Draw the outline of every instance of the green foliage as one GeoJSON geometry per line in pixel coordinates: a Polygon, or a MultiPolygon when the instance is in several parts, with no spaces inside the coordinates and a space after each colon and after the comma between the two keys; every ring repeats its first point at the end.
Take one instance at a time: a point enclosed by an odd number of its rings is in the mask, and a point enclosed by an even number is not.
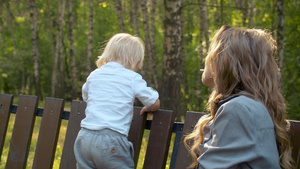
{"type": "Polygon", "coordinates": [[[288,113],[288,117],[291,119],[300,119],[300,111],[299,113],[300,107],[300,33],[299,35],[300,29],[300,2],[296,1],[288,0],[285,6],[286,16],[291,16],[285,18],[285,53],[283,72],[283,90],[287,101],[288,113]]]}
{"type": "MultiPolygon", "coordinates": [[[[34,82],[30,20],[29,13],[29,5],[22,1],[13,0],[9,1],[11,10],[14,17],[11,20],[6,5],[2,3],[2,11],[1,15],[2,21],[0,36],[3,40],[0,47],[0,93],[9,93],[17,95],[22,94],[35,94],[35,89],[34,82]]],[[[288,117],[292,119],[300,119],[300,71],[299,59],[300,48],[299,27],[300,23],[299,1],[287,0],[285,3],[285,53],[282,85],[284,94],[288,104],[288,117]]],[[[188,93],[183,96],[182,102],[186,99],[188,104],[187,106],[188,110],[199,111],[204,111],[205,105],[207,101],[210,91],[206,86],[201,85],[201,104],[197,99],[197,86],[199,66],[198,64],[199,60],[199,31],[200,27],[199,18],[199,6],[198,1],[190,0],[185,0],[183,11],[185,23],[184,26],[184,50],[185,72],[187,80],[188,93]]],[[[55,53],[56,36],[57,32],[58,2],[37,0],[36,2],[39,37],[41,88],[44,97],[50,96],[51,90],[52,58],[55,53]],[[50,30],[52,22],[54,27],[50,30]]],[[[92,45],[93,47],[91,63],[92,63],[92,70],[96,68],[94,62],[101,53],[101,50],[107,40],[113,35],[120,32],[115,8],[113,0],[104,0],[98,1],[94,0],[93,39],[92,45]]],[[[85,80],[86,61],[88,38],[87,39],[88,29],[89,5],[87,1],[79,1],[73,1],[73,27],[77,73],[77,98],[81,99],[81,87],[85,80]]],[[[207,0],[210,38],[222,24],[228,24],[234,26],[243,26],[243,8],[239,7],[238,1],[224,0],[221,9],[221,0],[207,0]]],[[[277,20],[275,0],[267,0],[265,1],[255,1],[254,27],[271,30],[276,38],[276,28],[277,20]]],[[[157,75],[161,78],[162,63],[163,57],[164,27],[163,23],[164,9],[163,1],[157,1],[156,15],[155,18],[157,75]]],[[[65,58],[65,86],[66,99],[71,99],[70,50],[68,16],[68,3],[66,3],[63,31],[63,50],[65,58]]],[[[133,29],[131,1],[126,0],[122,2],[124,24],[127,32],[133,34],[133,29]]],[[[139,9],[139,29],[142,39],[144,39],[144,33],[141,9],[139,9]]],[[[207,51],[204,51],[204,55],[200,59],[204,59],[207,51]]],[[[151,3],[148,5],[150,13],[151,3]]],[[[245,27],[249,21],[247,18],[245,27]]],[[[202,45],[206,46],[205,41],[202,45]]]]}

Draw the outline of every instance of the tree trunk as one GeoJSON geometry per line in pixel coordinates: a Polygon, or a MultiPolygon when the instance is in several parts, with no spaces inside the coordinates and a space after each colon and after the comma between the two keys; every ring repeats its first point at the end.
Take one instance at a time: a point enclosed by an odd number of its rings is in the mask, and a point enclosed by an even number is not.
{"type": "Polygon", "coordinates": [[[42,97],[40,87],[40,55],[38,38],[37,21],[36,7],[35,2],[34,0],[30,0],[30,11],[31,29],[31,38],[32,44],[33,58],[34,64],[33,62],[35,82],[35,87],[36,95],[39,96],[40,99],[42,99],[42,97]]]}
{"type": "Polygon", "coordinates": [[[130,1],[132,6],[132,19],[133,23],[134,33],[136,36],[140,36],[139,27],[139,23],[138,18],[139,14],[138,16],[138,11],[139,7],[138,9],[139,0],[134,0],[136,1],[130,1]]]}
{"type": "Polygon", "coordinates": [[[284,0],[277,0],[277,12],[278,16],[277,31],[277,44],[278,50],[279,64],[280,70],[282,70],[284,62],[284,0]]]}
{"type": "Polygon", "coordinates": [[[205,51],[207,54],[210,45],[209,34],[209,29],[208,16],[207,1],[208,0],[201,0],[202,4],[203,4],[202,9],[202,13],[203,15],[199,17],[202,17],[202,21],[201,23],[203,24],[203,28],[205,39],[206,49],[205,47],[206,51],[205,51]]]}
{"type": "Polygon", "coordinates": [[[242,24],[245,28],[246,25],[246,21],[248,16],[248,0],[242,0],[241,5],[242,5],[241,9],[242,13],[242,24]]]}
{"type": "Polygon", "coordinates": [[[7,11],[9,15],[9,19],[7,19],[9,27],[10,27],[9,29],[11,34],[13,46],[13,53],[16,54],[16,49],[17,51],[16,46],[15,37],[14,30],[14,26],[13,22],[15,19],[13,14],[11,10],[10,11],[10,7],[9,0],[7,0],[6,3],[6,5],[7,11]]]}
{"type": "MultiPolygon", "coordinates": [[[[188,100],[186,96],[189,95],[188,85],[186,72],[185,63],[185,54],[184,45],[185,47],[184,33],[181,34],[182,41],[181,58],[181,66],[182,64],[181,71],[181,85],[183,89],[181,93],[181,98],[183,98],[183,106],[181,106],[181,110],[177,113],[181,116],[185,116],[186,111],[187,113],[187,108],[188,100]]],[[[182,9],[181,16],[181,20],[182,32],[185,32],[184,26],[185,28],[185,22],[184,13],[183,11],[185,7],[185,0],[182,0],[183,7],[182,9]]]]}
{"type": "Polygon", "coordinates": [[[155,40],[156,42],[155,33],[155,25],[156,7],[156,0],[152,0],[151,13],[151,20],[150,35],[151,39],[150,37],[151,54],[151,58],[152,62],[151,63],[152,77],[154,85],[154,88],[157,89],[158,87],[158,80],[156,66],[156,53],[155,40]]]}
{"type": "Polygon", "coordinates": [[[118,21],[119,23],[121,33],[122,32],[126,32],[125,27],[123,22],[122,9],[122,5],[120,0],[114,0],[116,12],[117,12],[118,21]]]}
{"type": "Polygon", "coordinates": [[[224,12],[223,14],[223,8],[224,4],[223,6],[224,0],[221,0],[220,7],[220,12],[221,10],[220,17],[221,25],[225,24],[224,23],[223,16],[224,12]]]}
{"type": "MultiPolygon", "coordinates": [[[[56,95],[57,76],[57,71],[58,61],[58,57],[63,62],[60,55],[62,50],[61,51],[62,45],[62,36],[63,22],[64,16],[65,0],[59,0],[58,3],[59,16],[58,19],[58,30],[56,40],[56,46],[55,55],[53,59],[52,75],[51,86],[51,97],[55,97],[56,95]]],[[[60,63],[62,64],[64,63],[60,63]]]]}
{"type": "Polygon", "coordinates": [[[92,47],[93,33],[93,0],[89,0],[89,28],[88,39],[87,54],[86,73],[86,77],[90,74],[91,70],[91,65],[92,49],[93,51],[92,47]]]}
{"type": "MultiPolygon", "coordinates": [[[[204,9],[206,4],[203,3],[205,3],[204,0],[199,0],[199,21],[200,25],[199,36],[199,47],[198,64],[198,70],[203,69],[203,49],[204,51],[203,44],[204,26],[205,9],[204,9]]],[[[199,105],[198,109],[200,109],[201,103],[202,105],[201,90],[202,78],[202,74],[199,70],[198,72],[197,89],[196,96],[197,94],[198,107],[199,105]]]]}
{"type": "Polygon", "coordinates": [[[250,0],[250,4],[249,15],[249,19],[248,28],[253,28],[253,20],[254,14],[255,0],[250,0]]]}
{"type": "Polygon", "coordinates": [[[162,84],[161,93],[162,109],[172,109],[176,113],[177,121],[180,121],[180,80],[181,71],[182,63],[181,65],[182,35],[181,17],[182,7],[182,1],[180,0],[168,1],[170,0],[164,0],[165,13],[164,16],[164,49],[162,71],[162,84]]]}
{"type": "Polygon", "coordinates": [[[75,53],[74,41],[73,30],[73,7],[72,0],[68,0],[68,8],[69,16],[68,20],[69,22],[69,32],[70,50],[70,58],[71,76],[71,96],[72,100],[76,99],[76,87],[77,89],[76,82],[77,84],[76,76],[75,53]]]}
{"type": "Polygon", "coordinates": [[[149,18],[148,14],[147,5],[147,0],[141,0],[141,5],[143,20],[143,26],[145,34],[145,56],[144,63],[148,63],[146,64],[144,64],[143,75],[146,81],[148,82],[149,86],[153,86],[153,82],[151,76],[152,72],[151,71],[151,66],[153,62],[152,57],[151,45],[149,29],[149,23],[148,18],[149,18]]]}
{"type": "MultiPolygon", "coordinates": [[[[59,96],[60,98],[64,98],[65,100],[65,76],[64,65],[65,57],[63,53],[63,34],[61,37],[61,45],[59,49],[59,56],[60,62],[58,63],[60,63],[59,67],[60,65],[59,71],[60,69],[60,75],[59,73],[60,79],[60,83],[59,83],[60,85],[59,90],[60,88],[59,96]]],[[[61,21],[62,26],[61,29],[63,29],[63,23],[64,17],[65,5],[66,0],[63,0],[62,9],[62,23],[61,21]]]]}
{"type": "Polygon", "coordinates": [[[214,19],[213,21],[215,26],[216,25],[218,27],[220,27],[222,25],[221,20],[221,10],[220,9],[218,0],[217,0],[212,4],[215,4],[215,8],[214,19]]]}
{"type": "Polygon", "coordinates": [[[2,53],[4,53],[4,46],[3,31],[3,19],[2,15],[3,11],[3,4],[2,0],[0,2],[0,46],[1,44],[0,48],[2,53]]]}
{"type": "Polygon", "coordinates": [[[53,22],[54,22],[51,17],[51,13],[52,13],[50,5],[48,0],[46,0],[47,6],[47,14],[48,22],[49,34],[50,44],[51,50],[51,54],[54,58],[55,56],[55,46],[54,42],[55,36],[53,32],[54,26],[53,27],[53,22]]]}

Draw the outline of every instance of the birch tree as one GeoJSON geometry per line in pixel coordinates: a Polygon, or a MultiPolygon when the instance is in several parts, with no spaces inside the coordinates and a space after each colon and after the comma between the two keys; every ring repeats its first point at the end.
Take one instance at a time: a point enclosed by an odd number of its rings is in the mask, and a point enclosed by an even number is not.
{"type": "Polygon", "coordinates": [[[248,8],[249,4],[248,6],[248,0],[243,0],[241,1],[242,5],[241,3],[242,18],[242,25],[245,26],[246,26],[246,22],[248,15],[248,8]]]}
{"type": "Polygon", "coordinates": [[[148,82],[151,87],[152,85],[151,72],[152,59],[151,43],[150,40],[149,23],[149,19],[147,5],[147,0],[141,0],[141,5],[143,20],[143,26],[145,34],[145,40],[144,38],[145,44],[145,57],[144,62],[148,64],[144,64],[143,72],[144,76],[144,77],[148,82]]]}
{"type": "Polygon", "coordinates": [[[39,99],[43,99],[42,98],[40,87],[40,55],[39,46],[38,35],[37,22],[37,18],[36,9],[35,0],[30,0],[30,11],[31,29],[31,36],[32,48],[34,71],[35,85],[36,95],[39,96],[39,99]]]}
{"type": "Polygon", "coordinates": [[[3,19],[2,15],[3,11],[3,1],[1,0],[0,3],[0,43],[1,47],[0,48],[1,48],[1,52],[3,52],[4,48],[4,44],[3,33],[3,19]]]}
{"type": "Polygon", "coordinates": [[[50,7],[51,5],[49,4],[49,0],[46,0],[47,8],[47,14],[46,14],[48,22],[47,21],[48,25],[48,30],[49,36],[48,34],[50,41],[51,55],[54,56],[55,56],[55,46],[54,42],[55,36],[53,32],[54,27],[53,22],[51,15],[54,12],[52,12],[50,7]]]}
{"type": "Polygon", "coordinates": [[[93,32],[93,0],[89,0],[89,23],[88,40],[87,52],[86,69],[86,77],[88,76],[91,71],[91,65],[92,49],[93,32]]]}
{"type": "Polygon", "coordinates": [[[157,90],[158,86],[158,79],[157,75],[156,60],[156,51],[155,42],[156,40],[155,35],[156,37],[155,30],[155,25],[156,7],[156,0],[152,0],[151,3],[151,19],[150,32],[150,36],[151,58],[152,62],[151,63],[152,77],[154,85],[154,86],[157,90]]]}
{"type": "Polygon", "coordinates": [[[12,22],[16,19],[15,18],[10,8],[10,1],[7,0],[6,3],[6,7],[8,14],[9,17],[7,19],[8,24],[10,28],[9,28],[11,35],[13,46],[14,50],[13,51],[14,55],[16,52],[16,43],[14,29],[14,22],[12,22]]]}
{"type": "Polygon", "coordinates": [[[77,87],[76,82],[77,84],[76,75],[76,71],[77,73],[75,62],[75,50],[74,43],[73,26],[73,5],[72,1],[74,0],[68,0],[68,11],[69,15],[68,19],[69,25],[69,33],[70,51],[70,58],[71,76],[71,94],[72,100],[76,99],[76,89],[77,87]]]}
{"type": "Polygon", "coordinates": [[[284,62],[283,63],[284,57],[284,0],[277,0],[277,4],[276,2],[277,8],[277,13],[278,17],[277,21],[277,45],[278,49],[279,65],[280,69],[282,70],[284,62]]]}
{"type": "Polygon", "coordinates": [[[58,30],[56,38],[56,45],[55,54],[53,58],[52,76],[51,79],[51,97],[55,97],[56,93],[57,78],[57,74],[58,58],[61,58],[61,54],[62,42],[62,34],[63,24],[64,14],[65,4],[65,0],[58,0],[58,9],[59,13],[58,20],[58,30]]]}
{"type": "MultiPolygon", "coordinates": [[[[207,5],[207,1],[205,0],[199,0],[199,21],[200,25],[199,32],[199,45],[198,66],[199,64],[198,70],[201,69],[203,69],[204,65],[203,63],[204,53],[208,51],[209,45],[209,34],[208,30],[207,5]],[[204,43],[204,36],[205,38],[205,49],[203,45],[204,43]]],[[[198,72],[197,89],[197,95],[198,105],[200,106],[202,103],[201,93],[202,81],[202,74],[199,70],[198,72]]]]}
{"type": "MultiPolygon", "coordinates": [[[[179,116],[183,115],[187,112],[187,108],[188,100],[186,96],[189,95],[189,91],[187,77],[185,66],[185,52],[184,48],[185,44],[184,37],[184,33],[182,33],[181,36],[182,40],[181,59],[181,76],[181,85],[183,89],[182,93],[181,91],[181,96],[183,99],[183,106],[181,106],[181,108],[180,112],[182,112],[183,113],[179,113],[178,112],[179,116]]],[[[184,29],[185,22],[184,13],[183,11],[185,7],[185,0],[182,0],[183,8],[182,7],[181,18],[181,26],[182,32],[185,32],[185,27],[184,29]]]]}
{"type": "Polygon", "coordinates": [[[249,16],[248,28],[253,28],[253,20],[254,14],[255,2],[254,4],[255,0],[250,0],[250,3],[249,16]]]}
{"type": "MultiPolygon", "coordinates": [[[[62,33],[61,40],[61,45],[59,49],[59,72],[60,70],[59,77],[60,81],[59,86],[59,97],[61,98],[65,98],[65,74],[64,67],[65,59],[65,55],[63,53],[63,35],[62,33]]],[[[65,6],[66,0],[63,0],[62,9],[62,22],[60,23],[62,27],[61,28],[61,32],[63,28],[64,18],[63,20],[64,16],[65,6]]]]}
{"type": "Polygon", "coordinates": [[[139,15],[138,16],[139,11],[138,13],[139,8],[137,7],[139,7],[138,3],[139,5],[139,0],[134,0],[136,1],[129,1],[131,2],[132,10],[132,17],[133,25],[134,33],[136,36],[140,36],[139,27],[139,23],[138,19],[139,15]]]}
{"type": "Polygon", "coordinates": [[[164,18],[164,46],[163,59],[162,74],[162,78],[161,99],[162,105],[161,103],[163,109],[173,109],[177,115],[177,120],[180,121],[180,113],[179,115],[180,107],[180,84],[181,66],[182,34],[181,18],[182,6],[182,1],[180,0],[168,1],[170,0],[164,0],[164,7],[165,11],[164,18]]]}
{"type": "Polygon", "coordinates": [[[121,33],[122,32],[126,32],[123,20],[122,9],[122,5],[120,0],[114,0],[115,8],[117,13],[118,21],[121,33]]]}

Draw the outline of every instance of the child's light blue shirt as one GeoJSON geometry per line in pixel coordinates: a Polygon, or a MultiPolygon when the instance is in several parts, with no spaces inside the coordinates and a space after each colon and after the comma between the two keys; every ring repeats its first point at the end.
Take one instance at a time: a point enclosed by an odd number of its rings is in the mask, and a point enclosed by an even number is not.
{"type": "Polygon", "coordinates": [[[99,130],[107,128],[118,132],[128,137],[128,134],[133,115],[133,107],[135,98],[139,99],[145,106],[149,107],[156,102],[159,96],[157,91],[153,90],[151,87],[147,87],[146,81],[142,79],[141,75],[131,70],[127,69],[120,64],[115,62],[108,62],[108,63],[95,70],[90,74],[82,88],[82,94],[83,100],[87,102],[87,106],[85,111],[86,117],[81,122],[81,127],[91,130],[99,130]]]}

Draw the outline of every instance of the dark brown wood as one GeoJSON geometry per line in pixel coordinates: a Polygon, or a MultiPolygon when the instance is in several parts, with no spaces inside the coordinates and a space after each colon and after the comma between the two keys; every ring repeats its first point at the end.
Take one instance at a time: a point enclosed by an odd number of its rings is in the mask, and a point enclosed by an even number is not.
{"type": "MultiPolygon", "coordinates": [[[[31,96],[21,95],[19,100],[12,137],[11,139],[10,148],[6,164],[6,169],[17,168],[26,168],[27,158],[37,109],[38,101],[38,96],[31,96]]],[[[37,144],[33,168],[52,168],[58,134],[60,126],[61,118],[64,103],[63,99],[46,98],[45,108],[44,108],[40,132],[37,144]]],[[[166,110],[158,110],[153,116],[144,164],[144,169],[160,169],[165,168],[174,121],[174,112],[166,110]]],[[[80,129],[80,122],[85,116],[86,103],[81,101],[73,101],[70,113],[68,125],[62,154],[60,167],[61,169],[76,168],[76,162],[73,149],[75,140],[80,129]]],[[[193,112],[187,112],[186,114],[181,141],[176,159],[175,169],[181,169],[186,168],[191,164],[192,160],[182,141],[185,135],[191,132],[198,120],[205,113],[193,112]]],[[[128,138],[134,144],[135,154],[135,164],[137,164],[139,154],[144,131],[146,124],[146,115],[142,116],[139,115],[141,108],[134,107],[134,115],[128,138]]],[[[15,110],[11,110],[13,95],[0,94],[0,139],[2,148],[10,112],[15,110]]],[[[296,163],[295,168],[300,168],[300,121],[290,120],[291,124],[291,129],[289,133],[293,149],[292,156],[296,163]]],[[[148,129],[150,123],[147,122],[148,129]]]]}
{"type": "MultiPolygon", "coordinates": [[[[204,115],[204,113],[194,112],[187,112],[186,114],[185,121],[183,129],[181,141],[180,143],[178,152],[175,165],[175,169],[183,169],[187,168],[191,163],[192,165],[192,158],[185,146],[183,142],[183,140],[187,134],[191,133],[193,130],[200,117],[204,115]]],[[[190,143],[189,145],[191,145],[190,143]]]]}
{"type": "Polygon", "coordinates": [[[16,114],[14,127],[12,137],[10,143],[10,147],[8,156],[6,164],[6,169],[18,169],[25,168],[26,166],[29,149],[32,135],[33,128],[35,120],[35,113],[37,109],[38,101],[38,97],[36,96],[21,95],[20,97],[16,114]]]}
{"type": "Polygon", "coordinates": [[[74,143],[78,133],[80,129],[80,124],[81,120],[85,117],[85,114],[86,102],[80,101],[73,101],[72,104],[69,119],[66,135],[63,149],[60,166],[60,169],[72,169],[76,168],[76,162],[74,154],[74,143]]]}
{"type": "Polygon", "coordinates": [[[147,149],[146,152],[144,164],[144,169],[164,169],[165,167],[168,153],[172,131],[173,124],[174,122],[175,114],[173,111],[163,110],[159,110],[155,112],[154,111],[150,132],[147,149]]]}
{"type": "Polygon", "coordinates": [[[294,159],[295,163],[295,167],[296,169],[300,169],[300,121],[298,121],[290,120],[291,128],[290,132],[291,146],[293,147],[292,152],[292,158],[294,159]]]}
{"type": "Polygon", "coordinates": [[[142,116],[139,114],[141,109],[140,107],[135,107],[134,110],[133,120],[132,121],[128,136],[128,140],[132,142],[133,143],[134,151],[134,162],[136,167],[137,165],[137,164],[139,156],[141,145],[143,137],[145,126],[147,115],[148,114],[145,114],[142,116]]]}
{"type": "Polygon", "coordinates": [[[46,98],[40,129],[37,143],[33,165],[33,169],[39,169],[44,168],[42,169],[52,168],[56,149],[59,132],[61,121],[61,117],[64,107],[64,101],[63,99],[51,98],[46,98]]]}
{"type": "MultiPolygon", "coordinates": [[[[7,128],[8,123],[10,115],[11,107],[13,99],[13,95],[5,94],[0,94],[0,158],[1,156],[4,144],[7,128]]],[[[1,162],[1,157],[0,160],[1,162]]]]}

